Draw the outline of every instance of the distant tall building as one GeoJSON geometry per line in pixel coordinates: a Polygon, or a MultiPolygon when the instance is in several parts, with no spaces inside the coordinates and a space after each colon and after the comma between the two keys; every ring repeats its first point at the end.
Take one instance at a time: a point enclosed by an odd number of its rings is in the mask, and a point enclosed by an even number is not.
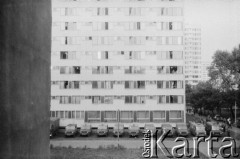
{"type": "Polygon", "coordinates": [[[194,85],[198,84],[201,80],[202,79],[201,76],[201,28],[199,27],[194,27],[190,25],[186,25],[185,28],[184,32],[185,38],[184,50],[185,52],[185,77],[186,83],[193,85],[194,85]]]}
{"type": "Polygon", "coordinates": [[[126,124],[136,122],[143,126],[144,123],[152,122],[156,125],[167,122],[168,123],[185,122],[185,86],[183,68],[184,64],[183,53],[183,38],[184,34],[183,29],[183,2],[180,0],[166,0],[162,1],[158,0],[52,0],[52,52],[51,93],[51,117],[60,117],[60,125],[65,126],[71,123],[81,124],[82,123],[91,123],[93,126],[101,122],[107,123],[110,126],[119,121],[126,124]]]}
{"type": "Polygon", "coordinates": [[[211,78],[208,76],[208,67],[212,66],[211,65],[211,62],[207,61],[202,61],[202,81],[207,81],[211,78]]]}

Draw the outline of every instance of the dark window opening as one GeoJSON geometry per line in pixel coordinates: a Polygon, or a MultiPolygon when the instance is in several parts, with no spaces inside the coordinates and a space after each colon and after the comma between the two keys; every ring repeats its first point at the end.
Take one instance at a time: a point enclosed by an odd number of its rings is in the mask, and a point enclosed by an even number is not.
{"type": "Polygon", "coordinates": [[[169,51],[170,57],[170,59],[173,59],[173,51],[169,51]]]}
{"type": "Polygon", "coordinates": [[[173,28],[172,22],[169,22],[169,30],[172,30],[173,28]]]}
{"type": "Polygon", "coordinates": [[[65,22],[65,30],[68,30],[68,22],[65,22]]]}
{"type": "Polygon", "coordinates": [[[170,69],[170,73],[173,74],[177,73],[177,66],[171,66],[170,69]]]}
{"type": "Polygon", "coordinates": [[[74,74],[80,74],[80,67],[78,66],[73,66],[74,72],[74,74]]]}
{"type": "Polygon", "coordinates": [[[65,89],[68,88],[68,81],[64,81],[64,87],[65,89]]]}
{"type": "Polygon", "coordinates": [[[68,59],[68,52],[66,51],[61,51],[60,54],[60,59],[68,59]]]}

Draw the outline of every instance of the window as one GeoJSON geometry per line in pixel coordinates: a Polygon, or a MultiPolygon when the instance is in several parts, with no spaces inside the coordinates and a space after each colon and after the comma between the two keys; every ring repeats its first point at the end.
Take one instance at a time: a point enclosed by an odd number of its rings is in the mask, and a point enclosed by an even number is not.
{"type": "Polygon", "coordinates": [[[131,7],[130,6],[128,15],[131,16],[140,16],[141,14],[141,8],[135,8],[131,7]]]}
{"type": "Polygon", "coordinates": [[[145,81],[125,81],[125,88],[136,89],[140,89],[145,88],[145,81]]]}
{"type": "Polygon", "coordinates": [[[125,96],[125,104],[133,103],[133,96],[125,96]]]}
{"type": "Polygon", "coordinates": [[[163,81],[157,81],[157,88],[163,88],[163,81]]]}
{"type": "Polygon", "coordinates": [[[180,96],[176,95],[169,95],[171,96],[166,96],[166,103],[175,103],[182,104],[183,102],[183,96],[179,95],[180,96]]]}
{"type": "Polygon", "coordinates": [[[97,8],[97,15],[100,16],[107,16],[108,14],[108,8],[97,8]]]}
{"type": "Polygon", "coordinates": [[[87,112],[88,120],[93,121],[99,121],[100,119],[100,111],[89,111],[87,112]]]}
{"type": "Polygon", "coordinates": [[[126,52],[126,58],[128,59],[139,60],[144,58],[145,54],[145,52],[135,51],[128,51],[130,52],[126,52]]]}
{"type": "Polygon", "coordinates": [[[78,81],[74,81],[74,89],[79,89],[80,87],[80,82],[78,81]]]}
{"type": "Polygon", "coordinates": [[[146,69],[144,67],[136,66],[130,66],[125,69],[125,74],[144,74],[146,69]]]}
{"type": "Polygon", "coordinates": [[[60,111],[60,118],[64,118],[64,111],[60,111]]]}
{"type": "Polygon", "coordinates": [[[111,66],[95,66],[97,67],[93,67],[92,70],[92,74],[113,74],[113,67],[111,66]]]}
{"type": "Polygon", "coordinates": [[[108,22],[103,23],[105,24],[105,25],[104,29],[107,30],[108,30],[108,22]]]}
{"type": "Polygon", "coordinates": [[[80,67],[77,66],[73,66],[73,70],[72,74],[80,74],[80,67]]]}
{"type": "Polygon", "coordinates": [[[145,96],[125,96],[125,104],[145,104],[145,96]]]}
{"type": "Polygon", "coordinates": [[[172,119],[181,119],[182,118],[181,115],[181,111],[170,111],[169,114],[169,118],[172,119]]]}
{"type": "Polygon", "coordinates": [[[60,59],[68,59],[68,52],[66,51],[61,51],[60,54],[60,59]]]}
{"type": "Polygon", "coordinates": [[[112,89],[113,87],[113,83],[115,82],[111,81],[93,81],[92,84],[92,88],[95,89],[112,89]]]}
{"type": "Polygon", "coordinates": [[[66,22],[62,25],[64,25],[64,30],[76,30],[77,26],[76,22],[66,22]]]}
{"type": "Polygon", "coordinates": [[[141,30],[141,23],[139,22],[137,22],[137,25],[136,30],[141,30]]]}
{"type": "Polygon", "coordinates": [[[69,44],[70,38],[69,37],[65,37],[65,44],[64,42],[65,45],[69,44]]]}
{"type": "Polygon", "coordinates": [[[79,96],[60,96],[60,104],[80,104],[80,101],[81,97],[79,96]]]}
{"type": "Polygon", "coordinates": [[[79,89],[80,87],[80,81],[61,81],[59,82],[60,86],[60,89],[79,89]]]}
{"type": "Polygon", "coordinates": [[[131,111],[121,111],[120,113],[121,121],[122,119],[125,120],[133,120],[133,112],[131,111]]]}
{"type": "Polygon", "coordinates": [[[65,118],[70,118],[68,119],[75,118],[75,111],[65,111],[65,118]]]}
{"type": "Polygon", "coordinates": [[[76,52],[74,51],[69,52],[67,51],[60,51],[60,59],[76,59],[76,52]]]}
{"type": "Polygon", "coordinates": [[[76,111],[76,119],[84,119],[85,113],[84,115],[84,111],[76,111]]]}
{"type": "Polygon", "coordinates": [[[176,74],[177,72],[177,68],[179,67],[175,66],[170,66],[170,74],[176,74]]]}
{"type": "Polygon", "coordinates": [[[109,52],[107,51],[98,51],[100,52],[96,52],[93,56],[95,56],[94,60],[95,59],[101,60],[105,59],[109,59],[109,52]]]}
{"type": "Polygon", "coordinates": [[[177,88],[177,81],[170,81],[170,88],[175,89],[177,88]]]}
{"type": "Polygon", "coordinates": [[[162,74],[165,73],[165,67],[163,66],[158,66],[157,68],[157,72],[158,74],[162,74]]]}
{"type": "Polygon", "coordinates": [[[173,26],[172,22],[169,22],[169,30],[173,30],[173,26]]]}
{"type": "Polygon", "coordinates": [[[111,96],[93,96],[92,99],[92,103],[95,104],[113,104],[113,97],[111,96]]]}
{"type": "Polygon", "coordinates": [[[104,118],[106,121],[116,121],[117,119],[117,115],[116,111],[105,111],[104,118]]]}
{"type": "Polygon", "coordinates": [[[53,117],[56,117],[56,115],[55,111],[50,111],[51,115],[49,116],[53,117]]]}
{"type": "Polygon", "coordinates": [[[148,111],[140,111],[136,112],[137,119],[138,121],[145,120],[150,120],[150,112],[148,111]]]}
{"type": "Polygon", "coordinates": [[[165,111],[153,111],[153,119],[165,119],[165,111]]]}
{"type": "Polygon", "coordinates": [[[80,67],[78,66],[60,66],[60,74],[80,74],[80,67]]]}
{"type": "Polygon", "coordinates": [[[157,101],[158,104],[165,103],[166,103],[166,96],[164,95],[160,95],[162,96],[158,96],[157,101]]]}

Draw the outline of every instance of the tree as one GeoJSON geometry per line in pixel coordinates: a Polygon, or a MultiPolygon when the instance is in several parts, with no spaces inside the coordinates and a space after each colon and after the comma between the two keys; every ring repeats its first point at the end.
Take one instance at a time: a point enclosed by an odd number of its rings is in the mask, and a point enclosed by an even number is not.
{"type": "MultiPolygon", "coordinates": [[[[221,102],[222,100],[221,106],[227,108],[231,111],[232,117],[234,116],[233,110],[232,107],[234,105],[234,101],[239,98],[235,98],[235,93],[236,93],[236,96],[239,96],[239,90],[236,92],[234,92],[234,87],[236,84],[239,88],[240,84],[240,45],[236,48],[234,48],[232,52],[222,51],[220,50],[216,51],[213,57],[213,61],[210,67],[209,68],[210,83],[217,89],[221,92],[222,97],[221,102]]],[[[237,102],[239,107],[239,100],[237,102]]]]}
{"type": "Polygon", "coordinates": [[[190,94],[186,93],[187,99],[188,97],[191,104],[194,108],[196,110],[207,110],[212,112],[212,114],[214,110],[219,107],[220,103],[220,91],[214,88],[210,82],[200,82],[192,91],[190,94]]]}

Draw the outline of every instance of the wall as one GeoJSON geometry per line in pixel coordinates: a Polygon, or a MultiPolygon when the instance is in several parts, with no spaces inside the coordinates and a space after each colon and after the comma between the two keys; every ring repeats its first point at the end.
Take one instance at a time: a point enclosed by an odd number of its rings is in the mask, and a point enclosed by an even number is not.
{"type": "Polygon", "coordinates": [[[33,0],[29,1],[23,0],[1,0],[0,5],[0,75],[0,144],[0,158],[8,159],[9,158],[18,158],[31,159],[36,158],[41,159],[49,158],[49,115],[50,93],[50,62],[51,40],[51,0],[33,0]]]}

